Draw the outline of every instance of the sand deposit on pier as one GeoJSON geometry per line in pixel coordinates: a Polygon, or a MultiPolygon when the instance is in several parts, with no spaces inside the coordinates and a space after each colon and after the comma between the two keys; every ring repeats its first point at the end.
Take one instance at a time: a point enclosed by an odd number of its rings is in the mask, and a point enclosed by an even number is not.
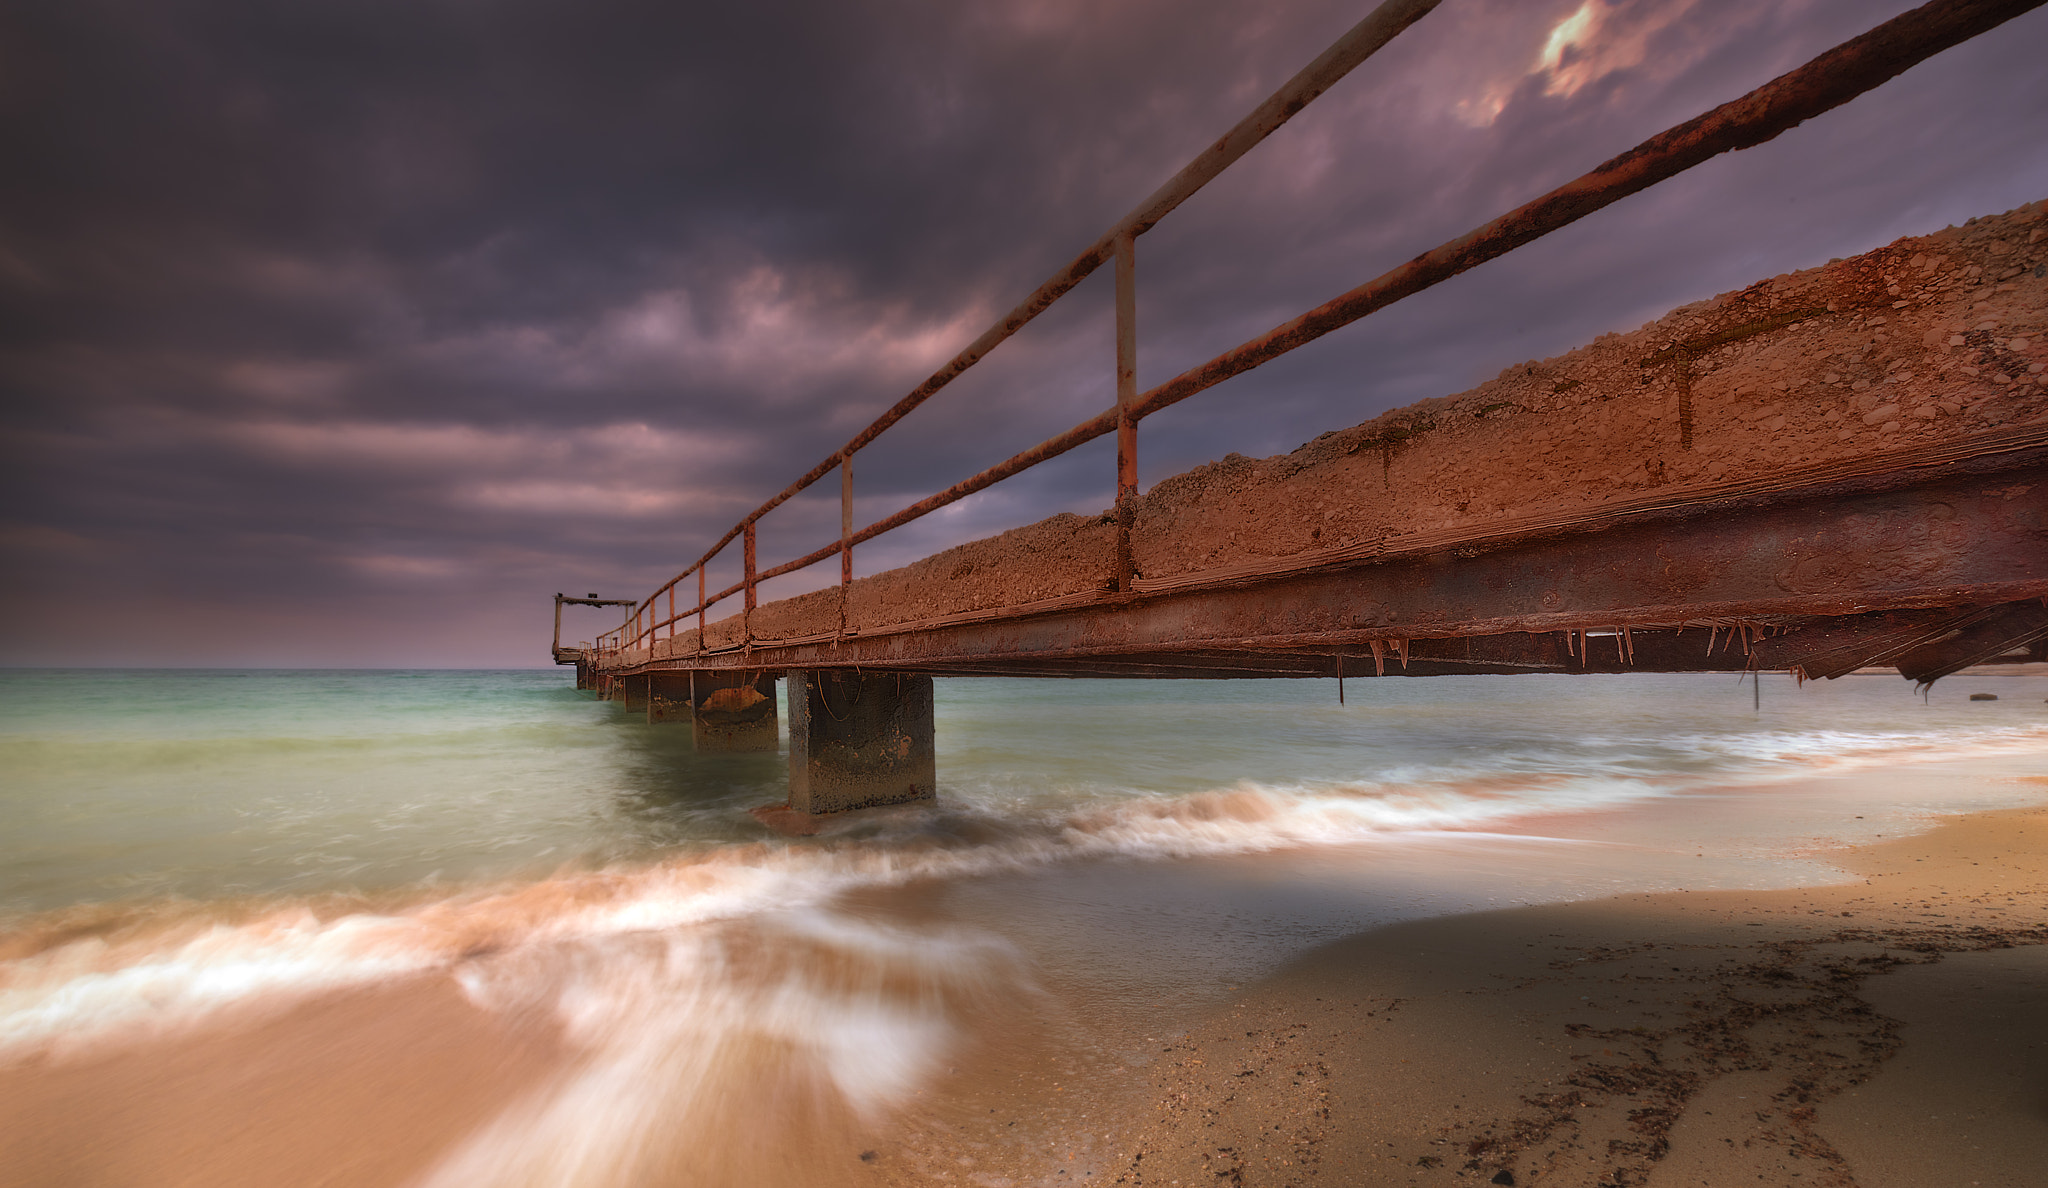
{"type": "MultiPolygon", "coordinates": [[[[1322,436],[1287,455],[1256,459],[1235,454],[1157,483],[1136,504],[1134,565],[1141,579],[1189,578],[1235,566],[1485,525],[1509,518],[1591,509],[1659,489],[1671,493],[1956,441],[2048,415],[2048,202],[2038,202],[1681,307],[1633,332],[1609,334],[1559,357],[1521,364],[1464,393],[1419,402],[1322,436]]],[[[1114,526],[1105,515],[1063,514],[854,582],[847,597],[847,624],[858,631],[966,612],[988,612],[1113,586],[1114,526]]],[[[705,643],[715,648],[838,630],[841,594],[834,588],[768,604],[710,625],[705,643]]],[[[660,643],[659,656],[695,651],[696,633],[660,643]]]]}

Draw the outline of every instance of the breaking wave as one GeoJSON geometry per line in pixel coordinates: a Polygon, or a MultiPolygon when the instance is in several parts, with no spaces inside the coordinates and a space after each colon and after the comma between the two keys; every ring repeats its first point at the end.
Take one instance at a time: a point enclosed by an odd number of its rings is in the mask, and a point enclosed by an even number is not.
{"type": "Polygon", "coordinates": [[[311,995],[410,976],[453,975],[484,1005],[503,997],[491,969],[528,968],[615,938],[669,937],[720,923],[827,910],[836,898],[860,888],[1018,872],[1087,860],[1163,860],[1371,842],[1396,843],[1403,835],[1491,831],[1523,817],[1605,809],[1712,785],[1782,779],[1789,772],[1885,765],[2048,747],[2048,730],[2025,728],[1975,735],[1966,741],[1857,736],[1756,740],[1748,770],[1686,777],[1662,770],[1490,772],[1429,781],[1237,786],[1183,795],[1091,795],[1054,807],[994,788],[951,790],[938,806],[879,812],[834,825],[818,838],[723,844],[598,870],[568,870],[527,882],[391,893],[381,901],[341,896],[79,907],[25,917],[0,936],[0,1058],[60,1054],[106,1041],[191,1026],[231,1009],[271,1009],[311,995]]]}

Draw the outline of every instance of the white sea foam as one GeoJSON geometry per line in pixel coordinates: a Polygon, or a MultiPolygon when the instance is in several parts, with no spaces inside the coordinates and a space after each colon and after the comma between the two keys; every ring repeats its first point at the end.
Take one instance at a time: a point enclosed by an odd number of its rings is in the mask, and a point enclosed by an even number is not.
{"type": "Polygon", "coordinates": [[[1794,772],[2040,748],[2041,731],[1981,732],[1967,740],[1856,736],[1750,740],[1752,764],[1687,778],[1665,773],[1628,774],[1613,763],[1605,773],[1492,771],[1463,778],[1235,787],[1181,796],[1099,794],[1059,807],[967,793],[936,809],[916,808],[875,815],[813,841],[730,844],[685,856],[422,900],[400,910],[319,916],[306,903],[287,901],[240,923],[210,922],[203,904],[178,926],[53,943],[31,956],[0,963],[0,1055],[69,1050],[104,1038],[187,1027],[235,1009],[281,1006],[311,994],[439,971],[473,977],[476,952],[555,951],[607,937],[659,934],[828,902],[855,888],[997,874],[1084,860],[1163,860],[1380,841],[1452,831],[1482,834],[1518,817],[1605,809],[1678,794],[1701,784],[1781,779],[1794,772]]]}
{"type": "Polygon", "coordinates": [[[12,930],[20,957],[0,962],[0,1059],[67,1055],[287,1008],[318,994],[413,977],[449,977],[479,1009],[551,1018],[575,1056],[564,1071],[471,1136],[428,1177],[431,1186],[646,1183],[689,1142],[740,1157],[725,1131],[755,1113],[787,1120],[794,1100],[820,1125],[889,1107],[917,1089],[955,1041],[962,1012],[1030,985],[1022,960],[989,935],[880,926],[833,909],[836,898],[865,887],[1023,872],[1083,861],[1156,861],[1449,836],[1502,839],[1517,819],[1613,809],[1710,788],[1896,764],[2048,750],[2048,732],[2027,721],[1920,732],[1906,729],[1599,730],[1582,723],[1553,737],[1529,727],[1438,737],[1420,758],[1398,753],[1359,765],[1371,778],[1281,777],[1177,794],[962,764],[936,807],[903,808],[832,824],[821,838],[696,845],[602,868],[423,892],[376,911],[292,896],[151,910],[80,934],[61,918],[27,917],[12,930]]]}
{"type": "MultiPolygon", "coordinates": [[[[186,1027],[250,1003],[273,1008],[312,994],[434,971],[468,971],[477,952],[555,950],[608,937],[661,934],[826,901],[851,889],[923,879],[970,877],[1084,859],[1192,857],[1364,840],[1404,829],[1442,829],[1494,818],[1514,798],[1502,790],[1273,789],[1248,786],[1190,796],[1123,799],[1033,818],[1002,818],[978,809],[910,809],[864,822],[858,832],[809,844],[755,843],[608,871],[564,874],[522,886],[430,899],[398,911],[320,916],[304,903],[285,902],[242,922],[209,922],[204,905],[170,926],[67,941],[0,965],[0,1053],[68,1050],[102,1038],[186,1027]]],[[[1611,789],[1550,794],[1549,804],[1604,805],[1627,793],[1611,789]]]]}
{"type": "Polygon", "coordinates": [[[0,1056],[32,1050],[56,1054],[104,1039],[189,1025],[225,1009],[257,1003],[282,1004],[316,992],[420,972],[442,964],[440,954],[415,942],[416,930],[409,920],[357,915],[323,922],[301,908],[287,908],[253,924],[205,926],[196,936],[182,935],[147,942],[111,943],[95,938],[75,941],[0,965],[0,1056]]]}
{"type": "Polygon", "coordinates": [[[698,1182],[746,1181],[735,1166],[708,1176],[705,1161],[745,1162],[750,1144],[735,1143],[731,1128],[749,1119],[817,1127],[836,1115],[872,1119],[908,1096],[942,1057],[954,1037],[954,1016],[966,1002],[1028,986],[1011,951],[990,938],[961,933],[910,932],[814,910],[768,916],[748,924],[584,940],[570,952],[486,962],[458,976],[472,1000],[489,1009],[549,1005],[583,1055],[564,1076],[537,1089],[470,1137],[422,1182],[429,1188],[645,1183],[687,1152],[698,1182]]]}

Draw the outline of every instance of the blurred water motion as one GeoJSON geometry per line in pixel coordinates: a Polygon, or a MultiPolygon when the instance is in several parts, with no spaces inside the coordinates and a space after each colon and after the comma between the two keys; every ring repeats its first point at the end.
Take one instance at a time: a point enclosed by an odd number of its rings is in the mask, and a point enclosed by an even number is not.
{"type": "Polygon", "coordinates": [[[2018,779],[2048,748],[2041,675],[2005,674],[1919,702],[1897,679],[1859,678],[1751,698],[1720,677],[1455,678],[1357,683],[1344,709],[1316,681],[1231,684],[949,681],[939,687],[941,804],[865,816],[801,840],[767,836],[742,811],[780,796],[779,755],[694,755],[684,730],[636,723],[567,689],[559,673],[8,673],[0,683],[0,1086],[0,1183],[539,1185],[853,1183],[903,1173],[861,1160],[911,1112],[1011,1111],[1004,1142],[1075,1130],[1030,1069],[1137,1066],[1147,1029],[1320,940],[1411,915],[1674,886],[1778,885],[1833,877],[1810,846],[1915,827],[1924,814],[2028,802],[2042,789],[2018,779]],[[1930,781],[1914,773],[1962,763],[1973,777],[1930,781]],[[2007,697],[1972,706],[1966,695],[1991,680],[2007,697]]]}

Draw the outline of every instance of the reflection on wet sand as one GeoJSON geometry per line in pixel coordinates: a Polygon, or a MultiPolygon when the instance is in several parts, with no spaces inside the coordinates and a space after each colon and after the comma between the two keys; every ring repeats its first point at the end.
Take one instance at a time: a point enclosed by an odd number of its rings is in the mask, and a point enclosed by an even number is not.
{"type": "Polygon", "coordinates": [[[852,918],[800,911],[753,920],[513,946],[460,961],[445,972],[314,997],[265,1018],[217,1015],[144,1039],[128,1026],[98,1045],[78,1044],[18,1058],[0,1073],[0,1112],[12,1120],[1,1156],[5,1183],[234,1184],[432,1185],[801,1184],[829,1183],[852,1150],[959,1047],[959,1027],[1029,997],[1029,983],[1009,949],[992,939],[942,930],[910,932],[852,918]]]}
{"type": "Polygon", "coordinates": [[[255,1023],[239,1017],[139,1041],[0,1065],[0,1183],[26,1187],[68,1184],[270,1188],[279,1184],[394,1185],[412,1182],[464,1136],[561,1071],[569,1057],[554,1028],[525,1019],[479,1011],[446,977],[426,976],[321,997],[255,1023]]]}

